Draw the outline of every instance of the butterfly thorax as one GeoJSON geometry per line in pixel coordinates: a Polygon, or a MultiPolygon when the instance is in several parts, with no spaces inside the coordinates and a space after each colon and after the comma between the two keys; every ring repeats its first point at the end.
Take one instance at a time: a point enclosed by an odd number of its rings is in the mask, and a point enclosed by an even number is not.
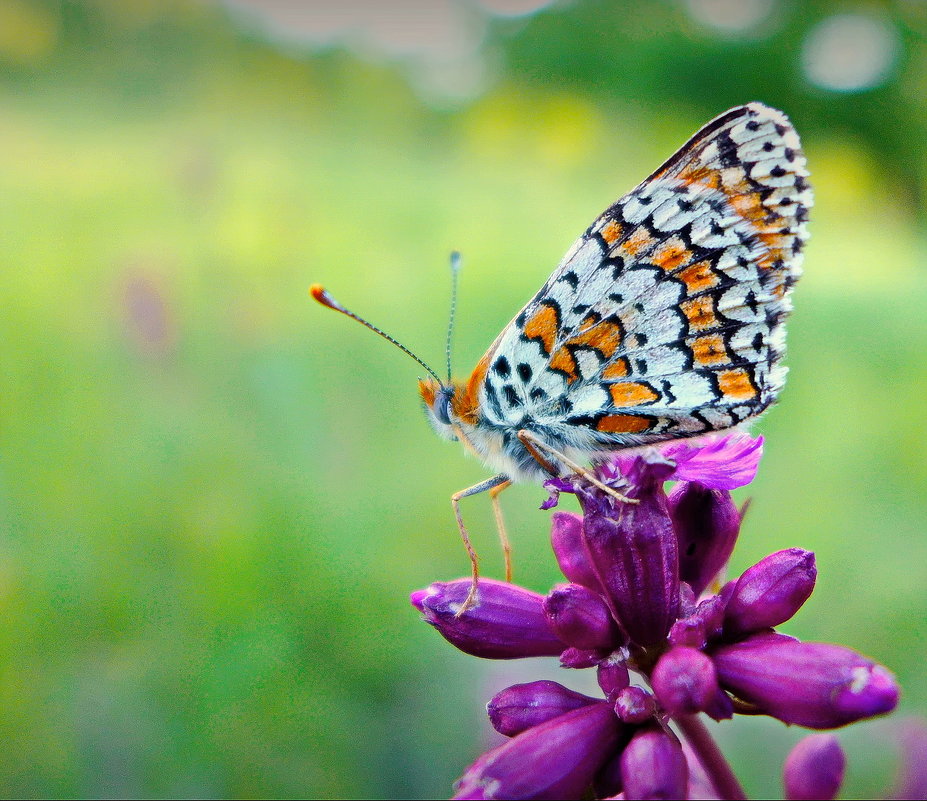
{"type": "Polygon", "coordinates": [[[545,426],[534,425],[523,419],[507,421],[493,420],[484,413],[485,400],[481,400],[481,387],[484,393],[491,354],[492,349],[483,357],[466,380],[454,380],[444,383],[431,378],[419,380],[419,391],[423,399],[430,422],[438,434],[446,439],[460,441],[468,452],[492,469],[504,473],[513,481],[538,481],[550,476],[527,450],[517,436],[519,430],[526,428],[561,448],[568,449],[570,445],[545,426]]]}

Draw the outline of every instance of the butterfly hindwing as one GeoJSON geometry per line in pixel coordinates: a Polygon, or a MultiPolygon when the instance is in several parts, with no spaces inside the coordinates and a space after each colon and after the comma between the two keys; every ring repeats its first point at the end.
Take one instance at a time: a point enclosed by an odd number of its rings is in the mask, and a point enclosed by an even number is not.
{"type": "Polygon", "coordinates": [[[763,411],[774,400],[783,383],[784,319],[790,310],[789,291],[798,277],[811,191],[797,133],[782,113],[756,103],[730,110],[705,126],[653,175],[606,210],[577,241],[544,286],[489,348],[480,399],[486,424],[508,427],[532,426],[565,443],[607,449],[728,428],[763,411]]]}

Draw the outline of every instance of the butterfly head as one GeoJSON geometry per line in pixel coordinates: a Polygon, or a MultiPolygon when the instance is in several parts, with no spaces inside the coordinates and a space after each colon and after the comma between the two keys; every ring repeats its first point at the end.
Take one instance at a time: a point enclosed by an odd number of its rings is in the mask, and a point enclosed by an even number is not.
{"type": "Polygon", "coordinates": [[[453,428],[460,423],[454,411],[455,403],[455,396],[458,390],[454,385],[445,384],[432,378],[419,379],[419,391],[422,397],[429,420],[437,433],[445,439],[454,440],[458,439],[453,428]]]}

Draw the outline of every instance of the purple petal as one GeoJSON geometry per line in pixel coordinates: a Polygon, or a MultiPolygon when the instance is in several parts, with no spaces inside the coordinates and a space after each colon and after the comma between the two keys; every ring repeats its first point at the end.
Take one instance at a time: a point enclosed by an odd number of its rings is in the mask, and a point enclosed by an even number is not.
{"type": "Polygon", "coordinates": [[[580,495],[580,501],[586,513],[583,530],[592,564],[619,623],[632,641],[644,646],[653,646],[663,641],[678,613],[680,592],[677,543],[662,487],[664,463],[648,463],[640,456],[636,461],[637,481],[627,493],[640,501],[637,505],[616,503],[612,511],[611,498],[599,492],[591,504],[586,495],[580,495]]]}
{"type": "Polygon", "coordinates": [[[621,724],[604,701],[572,711],[529,729],[483,755],[469,767],[456,785],[455,799],[558,799],[581,798],[596,774],[616,751],[620,742],[621,724]]]}
{"type": "Polygon", "coordinates": [[[583,536],[583,518],[575,513],[565,512],[557,512],[552,515],[551,543],[557,560],[562,572],[571,582],[582,585],[597,592],[601,591],[599,581],[591,564],[583,536]]]}
{"type": "Polygon", "coordinates": [[[651,685],[662,707],[672,716],[693,714],[706,709],[714,701],[719,688],[714,664],[710,658],[696,649],[683,646],[675,646],[661,656],[651,675],[651,685]]]}
{"type": "Polygon", "coordinates": [[[681,746],[677,740],[660,728],[653,727],[641,730],[633,736],[621,757],[621,771],[625,797],[633,799],[685,799],[688,783],[688,767],[681,746]]]}
{"type": "Polygon", "coordinates": [[[901,746],[901,758],[897,777],[892,792],[886,797],[892,799],[927,799],[927,726],[922,719],[909,719],[901,722],[896,729],[896,736],[901,746]]]}
{"type": "Polygon", "coordinates": [[[713,490],[697,482],[680,482],[673,489],[668,498],[668,505],[679,543],[680,559],[680,578],[691,585],[696,596],[700,595],[727,564],[737,539],[741,520],[740,513],[726,490],[713,490]]]}
{"type": "Polygon", "coordinates": [[[615,712],[622,721],[628,724],[642,724],[654,716],[656,712],[656,703],[652,694],[638,686],[630,686],[621,690],[617,695],[614,706],[615,712]]]}
{"type": "Polygon", "coordinates": [[[672,645],[683,645],[698,649],[702,648],[711,640],[720,635],[722,628],[726,600],[720,596],[714,595],[708,597],[702,601],[691,615],[674,623],[669,634],[669,640],[672,645]]]}
{"type": "Polygon", "coordinates": [[[734,706],[732,701],[728,694],[718,687],[715,692],[714,696],[705,708],[704,712],[716,721],[727,720],[732,718],[734,713],[734,706]]]}
{"type": "Polygon", "coordinates": [[[449,582],[437,582],[412,594],[411,601],[423,614],[425,621],[434,626],[444,638],[466,653],[483,658],[506,659],[534,656],[556,656],[567,646],[550,630],[543,607],[543,596],[508,583],[489,579],[480,579],[476,604],[458,617],[458,613],[466,598],[471,584],[470,578],[449,582]]]}
{"type": "Polygon", "coordinates": [[[818,729],[835,728],[859,720],[890,712],[897,705],[899,690],[890,671],[855,652],[837,645],[801,642],[775,632],[763,632],[752,635],[738,643],[717,647],[712,654],[720,684],[740,698],[757,706],[761,711],[785,722],[818,729]]]}
{"type": "Polygon", "coordinates": [[[783,769],[783,781],[787,801],[831,801],[838,793],[843,780],[846,762],[844,753],[836,737],[830,734],[815,734],[804,738],[792,749],[786,758],[783,769]]]}
{"type": "Polygon", "coordinates": [[[609,657],[609,651],[606,649],[582,649],[574,647],[569,647],[560,654],[560,663],[562,667],[572,669],[584,669],[598,666],[601,662],[609,657]]]}
{"type": "Polygon", "coordinates": [[[604,649],[611,650],[621,644],[619,630],[606,604],[600,595],[578,584],[561,584],[555,586],[544,600],[544,608],[551,630],[562,640],[572,646],[582,649],[604,649]]]}
{"type": "Polygon", "coordinates": [[[619,799],[623,801],[624,797],[622,791],[621,774],[621,756],[619,752],[608,761],[595,778],[593,788],[593,797],[599,799],[619,799]]]}
{"type": "Polygon", "coordinates": [[[812,593],[815,584],[816,570],[814,553],[798,548],[793,548],[774,553],[747,569],[736,582],[725,611],[724,633],[727,637],[776,626],[792,617],[812,593]]]}
{"type": "Polygon", "coordinates": [[[749,484],[754,478],[762,455],[763,437],[754,438],[742,431],[710,438],[704,437],[694,442],[685,440],[676,441],[662,447],[661,452],[664,457],[677,463],[673,479],[683,481],[695,481],[711,489],[730,490],[749,484]]]}
{"type": "Polygon", "coordinates": [[[611,698],[611,696],[629,685],[630,677],[626,662],[626,651],[616,651],[607,658],[599,663],[597,667],[597,679],[599,686],[607,697],[611,698]]]}
{"type": "Polygon", "coordinates": [[[487,711],[492,725],[499,733],[510,737],[578,708],[600,702],[597,699],[572,691],[553,681],[542,680],[529,683],[514,685],[496,694],[487,705],[487,711]]]}

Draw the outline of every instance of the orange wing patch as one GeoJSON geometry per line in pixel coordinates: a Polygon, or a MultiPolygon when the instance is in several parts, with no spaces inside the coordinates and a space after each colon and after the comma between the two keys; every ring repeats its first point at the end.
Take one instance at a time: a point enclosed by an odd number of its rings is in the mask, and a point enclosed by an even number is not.
{"type": "Polygon", "coordinates": [[[668,273],[673,271],[690,261],[692,255],[683,242],[677,237],[673,237],[663,244],[651,257],[651,261],[656,265],[660,267],[668,273]]]}
{"type": "Polygon", "coordinates": [[[606,359],[610,359],[622,344],[622,330],[619,324],[606,320],[597,320],[593,318],[586,318],[580,326],[580,332],[566,341],[565,345],[573,347],[587,347],[597,349],[606,359]]]}
{"type": "Polygon", "coordinates": [[[600,233],[603,238],[608,245],[613,245],[621,236],[623,232],[622,226],[614,220],[611,220],[603,227],[600,233]]]}
{"type": "Polygon", "coordinates": [[[688,266],[675,276],[686,284],[688,294],[691,295],[711,288],[720,283],[720,279],[711,269],[710,263],[706,261],[701,261],[688,266]]]}
{"type": "Polygon", "coordinates": [[[605,380],[621,378],[628,376],[630,371],[630,367],[626,358],[622,357],[610,363],[602,370],[602,378],[605,380]]]}
{"type": "Polygon", "coordinates": [[[609,385],[609,389],[614,405],[619,408],[632,407],[658,400],[659,396],[652,388],[643,383],[628,382],[609,385]]]}
{"type": "Polygon", "coordinates": [[[601,432],[608,433],[641,433],[651,428],[653,424],[651,420],[645,417],[635,415],[617,414],[607,415],[599,419],[596,425],[596,429],[601,432]]]}
{"type": "Polygon", "coordinates": [[[562,372],[566,375],[567,383],[572,383],[579,378],[578,366],[572,353],[562,344],[553,354],[550,359],[548,368],[562,372]]]}
{"type": "Polygon", "coordinates": [[[729,359],[727,354],[724,340],[721,335],[715,334],[698,337],[691,343],[691,347],[694,359],[700,366],[715,366],[727,363],[729,359]]]}
{"type": "Polygon", "coordinates": [[[710,296],[704,296],[681,302],[679,306],[687,318],[689,323],[690,329],[694,331],[702,331],[711,328],[719,323],[715,313],[713,302],[710,296]]]}
{"type": "Polygon", "coordinates": [[[746,370],[742,368],[721,371],[718,376],[719,387],[725,398],[732,401],[747,401],[753,399],[757,393],[746,370]]]}
{"type": "Polygon", "coordinates": [[[553,348],[559,326],[558,314],[554,307],[546,304],[540,306],[528,320],[524,327],[524,334],[527,338],[539,340],[546,355],[550,354],[553,348]]]}
{"type": "Polygon", "coordinates": [[[646,228],[640,227],[618,247],[629,256],[633,256],[653,245],[656,241],[650,234],[646,228]]]}

